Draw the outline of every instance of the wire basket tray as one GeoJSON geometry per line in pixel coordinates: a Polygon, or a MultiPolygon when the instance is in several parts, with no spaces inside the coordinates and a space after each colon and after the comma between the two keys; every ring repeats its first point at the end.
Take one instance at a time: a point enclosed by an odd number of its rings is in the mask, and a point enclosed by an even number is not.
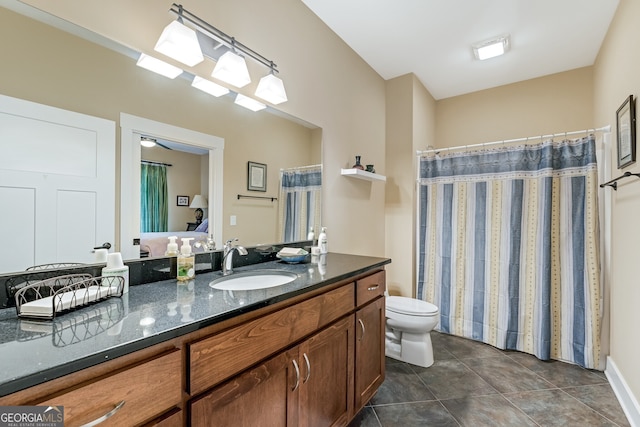
{"type": "Polygon", "coordinates": [[[16,292],[15,297],[17,315],[24,318],[53,319],[57,314],[69,311],[115,296],[121,296],[124,288],[124,278],[120,276],[94,277],[88,274],[73,274],[49,278],[27,285],[16,292]]]}

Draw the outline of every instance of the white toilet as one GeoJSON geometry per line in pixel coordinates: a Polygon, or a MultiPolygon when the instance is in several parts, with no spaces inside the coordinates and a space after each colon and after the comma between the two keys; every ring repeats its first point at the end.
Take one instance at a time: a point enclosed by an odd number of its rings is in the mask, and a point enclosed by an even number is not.
{"type": "Polygon", "coordinates": [[[436,305],[421,300],[397,296],[386,296],[386,328],[385,351],[386,356],[412,364],[424,367],[430,367],[434,361],[430,333],[439,323],[439,311],[436,305]]]}

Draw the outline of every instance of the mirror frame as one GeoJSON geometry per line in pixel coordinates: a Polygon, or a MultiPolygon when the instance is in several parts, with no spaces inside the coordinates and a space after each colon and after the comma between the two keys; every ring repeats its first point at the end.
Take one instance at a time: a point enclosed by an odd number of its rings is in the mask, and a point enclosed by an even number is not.
{"type": "Polygon", "coordinates": [[[124,259],[140,259],[140,253],[139,241],[140,235],[140,191],[141,155],[140,134],[174,141],[209,150],[208,204],[209,234],[213,236],[217,248],[222,247],[223,164],[224,138],[207,134],[120,112],[121,143],[120,177],[120,250],[124,259]],[[134,239],[138,239],[138,245],[134,244],[134,239]]]}

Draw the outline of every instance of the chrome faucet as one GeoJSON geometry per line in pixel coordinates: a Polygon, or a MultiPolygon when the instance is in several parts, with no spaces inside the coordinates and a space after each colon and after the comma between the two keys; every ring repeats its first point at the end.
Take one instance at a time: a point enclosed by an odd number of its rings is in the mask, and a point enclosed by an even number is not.
{"type": "Polygon", "coordinates": [[[234,245],[233,241],[234,242],[238,240],[238,238],[234,238],[225,242],[222,263],[222,272],[223,276],[225,276],[233,273],[233,254],[236,250],[240,255],[244,256],[248,254],[247,250],[242,246],[238,245],[234,245]]]}

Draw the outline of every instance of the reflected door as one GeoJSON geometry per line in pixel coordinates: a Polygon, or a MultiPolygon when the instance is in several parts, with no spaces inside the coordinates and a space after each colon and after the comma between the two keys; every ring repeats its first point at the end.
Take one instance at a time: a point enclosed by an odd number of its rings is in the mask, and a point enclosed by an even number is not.
{"type": "Polygon", "coordinates": [[[33,265],[63,262],[93,262],[92,249],[106,242],[115,243],[115,122],[0,95],[0,198],[2,205],[0,212],[0,233],[7,248],[0,260],[0,272],[19,271],[33,265]]]}

